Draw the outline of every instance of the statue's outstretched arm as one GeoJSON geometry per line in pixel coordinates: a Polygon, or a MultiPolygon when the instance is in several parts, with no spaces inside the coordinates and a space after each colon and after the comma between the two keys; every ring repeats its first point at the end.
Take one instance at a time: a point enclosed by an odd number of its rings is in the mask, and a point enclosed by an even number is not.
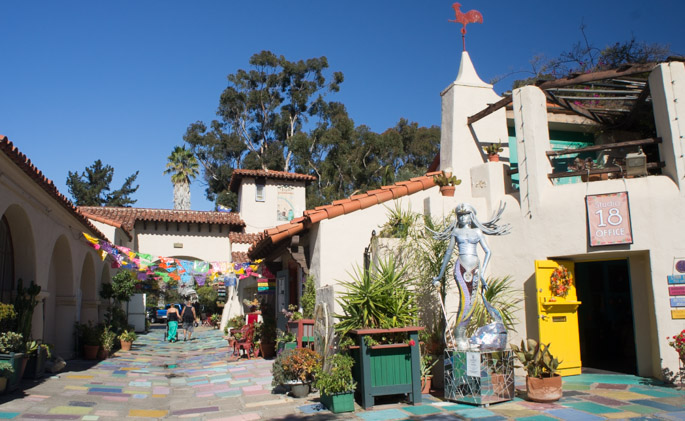
{"type": "Polygon", "coordinates": [[[437,286],[443,277],[445,273],[446,268],[449,261],[453,252],[455,244],[455,239],[454,235],[451,235],[449,244],[446,252],[444,256],[442,264],[439,275],[433,278],[433,285],[437,286]]]}

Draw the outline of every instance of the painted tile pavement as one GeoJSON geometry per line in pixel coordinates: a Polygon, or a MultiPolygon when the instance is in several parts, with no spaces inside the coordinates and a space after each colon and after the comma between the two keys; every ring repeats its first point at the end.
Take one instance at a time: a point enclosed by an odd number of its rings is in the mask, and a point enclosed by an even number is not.
{"type": "Polygon", "coordinates": [[[585,374],[564,379],[564,398],[555,404],[539,404],[525,401],[518,397],[513,401],[485,407],[443,401],[430,395],[423,395],[423,404],[414,406],[398,402],[379,405],[365,412],[357,406],[355,413],[334,415],[320,405],[315,394],[306,399],[295,399],[282,394],[272,394],[270,369],[272,361],[237,359],[229,355],[226,342],[216,330],[198,329],[196,341],[172,343],[162,341],[163,330],[153,329],[150,333],[140,336],[131,352],[119,352],[112,358],[88,365],[81,361],[69,361],[67,370],[38,382],[25,381],[22,391],[0,397],[0,419],[71,420],[97,421],[116,418],[139,419],[171,419],[229,421],[241,421],[286,418],[291,419],[353,419],[370,421],[474,419],[483,420],[600,420],[604,419],[667,420],[685,420],[685,392],[634,376],[585,374]]]}

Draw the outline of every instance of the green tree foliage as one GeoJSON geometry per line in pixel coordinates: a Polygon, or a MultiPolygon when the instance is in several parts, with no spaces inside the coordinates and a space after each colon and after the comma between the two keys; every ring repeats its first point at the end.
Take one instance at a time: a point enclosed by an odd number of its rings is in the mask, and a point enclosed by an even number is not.
{"type": "Polygon", "coordinates": [[[191,208],[190,189],[191,180],[198,176],[199,165],[197,160],[190,150],[188,150],[184,147],[176,146],[169,157],[166,166],[165,174],[171,174],[171,180],[174,187],[174,209],[188,210],[191,208]]]}
{"type": "Polygon", "coordinates": [[[135,203],[135,199],[129,197],[136,192],[139,186],[132,187],[138,175],[138,171],[126,178],[121,188],[110,192],[110,184],[112,180],[114,172],[114,168],[108,165],[104,165],[100,160],[96,160],[89,168],[88,166],[80,176],[77,171],[73,172],[69,171],[66,183],[76,206],[115,206],[120,207],[129,206],[135,203]]]}
{"type": "Polygon", "coordinates": [[[207,313],[216,313],[218,308],[216,303],[218,295],[216,291],[209,285],[205,285],[197,289],[198,301],[204,308],[207,313]]]}
{"type": "Polygon", "coordinates": [[[304,287],[304,291],[302,295],[301,301],[303,312],[303,318],[308,319],[314,319],[314,312],[316,301],[316,290],[315,281],[313,275],[308,275],[305,282],[304,287]]]}
{"type": "Polygon", "coordinates": [[[240,70],[228,76],[229,85],[221,96],[218,113],[219,119],[207,124],[198,121],[187,128],[184,138],[203,167],[208,199],[235,209],[237,197],[227,189],[233,168],[279,170],[314,175],[318,180],[310,185],[307,192],[307,208],[325,204],[360,191],[365,191],[400,180],[423,174],[437,153],[440,139],[439,127],[424,128],[403,118],[397,125],[381,134],[375,133],[366,126],[356,126],[342,103],[325,101],[326,94],[338,91],[343,79],[342,73],[334,72],[328,79],[325,74],[329,64],[325,57],[296,61],[290,61],[267,50],[252,56],[249,70],[240,70]]]}

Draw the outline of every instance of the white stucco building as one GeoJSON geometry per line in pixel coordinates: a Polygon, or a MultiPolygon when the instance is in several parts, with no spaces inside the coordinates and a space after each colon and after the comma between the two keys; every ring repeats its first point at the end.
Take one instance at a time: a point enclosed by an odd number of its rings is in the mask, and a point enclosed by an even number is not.
{"type": "Polygon", "coordinates": [[[524,301],[511,342],[530,337],[558,343],[552,349],[572,371],[583,366],[661,378],[663,368],[678,368],[678,356],[665,339],[685,329],[683,290],[672,282],[679,282],[677,263],[683,261],[681,269],[685,272],[685,230],[679,220],[685,209],[684,157],[685,65],[680,61],[632,66],[596,74],[587,74],[516,89],[510,96],[500,97],[478,77],[465,51],[457,78],[442,93],[441,169],[449,169],[464,181],[452,197],[442,197],[429,175],[347,198],[319,208],[305,211],[303,215],[266,232],[249,251],[250,258],[264,258],[283,267],[302,266],[315,278],[320,295],[316,298],[335,308],[334,295],[355,265],[361,266],[371,233],[388,220],[388,209],[396,206],[436,218],[446,217],[461,202],[471,203],[484,220],[503,202],[507,206],[501,221],[512,226],[510,235],[487,238],[493,255],[485,276],[511,276],[524,301]],[[634,107],[623,110],[610,101],[611,107],[566,100],[563,88],[600,82],[606,85],[632,83],[639,94],[619,104],[634,107]],[[656,138],[634,143],[621,143],[641,138],[634,133],[612,137],[598,131],[610,111],[627,120],[646,110],[656,138]],[[579,154],[555,152],[566,147],[577,148],[581,145],[608,155],[604,168],[591,169],[589,174],[569,172],[566,167],[579,154]],[[573,300],[549,299],[549,271],[559,262],[575,271],[573,300]],[[589,211],[585,201],[615,193],[628,198],[627,209],[608,207],[605,213],[589,211]],[[618,244],[596,245],[618,221],[630,220],[632,240],[618,244]],[[639,176],[624,177],[631,156],[641,147],[649,161],[639,176]],[[481,147],[496,142],[508,143],[501,162],[487,162],[481,147]],[[609,174],[606,180],[582,183],[581,178],[609,174]],[[576,347],[559,345],[566,338],[576,337],[576,347]],[[588,223],[596,216],[605,218],[589,229],[588,223]],[[300,249],[306,258],[294,259],[293,250],[300,249]],[[634,77],[648,72],[648,79],[634,77]]]}

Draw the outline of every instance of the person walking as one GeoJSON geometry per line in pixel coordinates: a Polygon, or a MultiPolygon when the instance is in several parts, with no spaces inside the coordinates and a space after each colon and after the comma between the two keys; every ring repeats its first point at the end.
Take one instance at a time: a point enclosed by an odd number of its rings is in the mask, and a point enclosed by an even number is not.
{"type": "Polygon", "coordinates": [[[194,323],[197,317],[196,314],[195,309],[192,305],[191,301],[187,299],[186,305],[181,313],[181,317],[183,322],[184,334],[184,341],[191,340],[192,333],[194,332],[194,323]]]}
{"type": "Polygon", "coordinates": [[[178,323],[180,319],[179,311],[175,305],[171,305],[167,311],[167,318],[168,334],[167,339],[170,343],[177,341],[177,335],[178,323]]]}

